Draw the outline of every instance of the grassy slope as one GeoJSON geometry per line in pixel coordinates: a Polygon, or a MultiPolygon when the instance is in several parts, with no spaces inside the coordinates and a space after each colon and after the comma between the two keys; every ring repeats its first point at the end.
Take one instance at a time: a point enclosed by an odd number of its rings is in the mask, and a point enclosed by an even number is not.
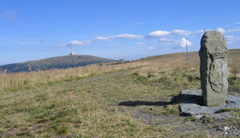
{"type": "MultiPolygon", "coordinates": [[[[185,123],[185,119],[179,116],[178,103],[170,103],[170,99],[184,89],[200,89],[199,70],[199,61],[197,53],[191,53],[191,58],[187,64],[184,53],[167,55],[152,57],[126,64],[103,66],[91,66],[68,70],[60,70],[30,73],[10,74],[1,74],[0,85],[8,85],[8,87],[1,87],[0,92],[0,136],[15,135],[19,137],[51,137],[55,136],[96,137],[179,137],[209,137],[207,129],[212,129],[218,124],[214,124],[209,128],[204,126],[199,130],[200,126],[185,123]],[[37,78],[48,74],[43,80],[38,80],[37,78]],[[60,74],[66,74],[63,77],[55,78],[60,74]],[[20,85],[17,87],[13,87],[14,83],[20,85]],[[3,80],[9,79],[8,82],[3,80]]],[[[229,61],[230,79],[230,90],[240,91],[239,81],[240,61],[239,63],[240,49],[230,51],[229,61]]],[[[230,120],[227,125],[234,125],[230,120]]],[[[236,116],[235,122],[240,121],[236,116]]]]}
{"type": "Polygon", "coordinates": [[[62,56],[44,59],[40,60],[32,61],[21,63],[12,64],[1,66],[0,67],[0,71],[8,70],[6,71],[10,73],[22,72],[37,71],[42,70],[59,69],[63,69],[76,67],[89,65],[92,64],[102,63],[113,62],[114,60],[107,59],[93,56],[85,55],[69,55],[65,56],[62,56]]]}

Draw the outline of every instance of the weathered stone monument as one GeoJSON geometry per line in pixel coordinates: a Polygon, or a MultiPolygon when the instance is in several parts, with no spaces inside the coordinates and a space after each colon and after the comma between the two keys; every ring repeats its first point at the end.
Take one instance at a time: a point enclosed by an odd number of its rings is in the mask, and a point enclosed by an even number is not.
{"type": "Polygon", "coordinates": [[[201,48],[199,52],[200,60],[200,68],[201,84],[202,92],[203,104],[206,106],[215,106],[225,104],[228,88],[228,76],[227,59],[228,51],[224,36],[224,35],[219,32],[215,31],[208,31],[202,36],[201,43],[201,48]]]}
{"type": "Polygon", "coordinates": [[[199,52],[200,60],[200,66],[201,86],[202,90],[183,90],[180,95],[180,102],[181,100],[180,109],[182,115],[199,115],[210,116],[214,118],[232,118],[231,112],[219,112],[223,109],[240,108],[240,97],[231,95],[227,95],[228,87],[228,78],[227,59],[228,51],[225,40],[224,36],[220,32],[212,31],[208,31],[202,36],[201,43],[201,48],[199,52]],[[203,107],[202,100],[204,105],[203,107]]]}

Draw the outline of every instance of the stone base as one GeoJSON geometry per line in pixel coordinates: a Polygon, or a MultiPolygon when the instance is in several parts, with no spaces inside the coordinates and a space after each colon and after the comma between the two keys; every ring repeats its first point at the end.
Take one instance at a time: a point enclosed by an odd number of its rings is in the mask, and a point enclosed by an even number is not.
{"type": "Polygon", "coordinates": [[[226,103],[222,105],[211,107],[203,106],[202,99],[202,90],[185,90],[181,92],[180,98],[181,100],[180,109],[182,113],[182,115],[201,115],[212,114],[220,112],[221,109],[234,108],[240,108],[240,97],[238,97],[231,95],[227,95],[226,99],[226,103]]]}

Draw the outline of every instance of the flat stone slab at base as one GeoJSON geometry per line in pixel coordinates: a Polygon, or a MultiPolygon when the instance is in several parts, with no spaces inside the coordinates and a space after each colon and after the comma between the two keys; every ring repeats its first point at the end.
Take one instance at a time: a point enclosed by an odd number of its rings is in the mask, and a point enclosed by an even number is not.
{"type": "Polygon", "coordinates": [[[226,104],[218,106],[211,107],[203,106],[202,105],[202,90],[185,90],[181,92],[180,98],[181,100],[180,109],[183,115],[202,115],[218,113],[221,110],[219,109],[236,108],[240,108],[240,97],[238,97],[231,95],[227,95],[226,100],[226,104]]]}

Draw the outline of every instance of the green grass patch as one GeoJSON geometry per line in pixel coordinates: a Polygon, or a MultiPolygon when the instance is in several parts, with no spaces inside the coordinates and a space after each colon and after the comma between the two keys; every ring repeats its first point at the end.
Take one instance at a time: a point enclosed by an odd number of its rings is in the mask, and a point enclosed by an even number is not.
{"type": "Polygon", "coordinates": [[[179,114],[179,105],[170,105],[166,106],[149,106],[145,107],[142,109],[140,110],[145,113],[149,113],[155,115],[168,115],[175,114],[179,114]]]}
{"type": "Polygon", "coordinates": [[[186,122],[196,122],[197,120],[198,119],[192,116],[188,116],[190,117],[187,117],[183,120],[186,122]]]}
{"type": "Polygon", "coordinates": [[[57,135],[67,135],[69,132],[69,126],[66,124],[57,124],[52,127],[55,131],[57,135]]]}

